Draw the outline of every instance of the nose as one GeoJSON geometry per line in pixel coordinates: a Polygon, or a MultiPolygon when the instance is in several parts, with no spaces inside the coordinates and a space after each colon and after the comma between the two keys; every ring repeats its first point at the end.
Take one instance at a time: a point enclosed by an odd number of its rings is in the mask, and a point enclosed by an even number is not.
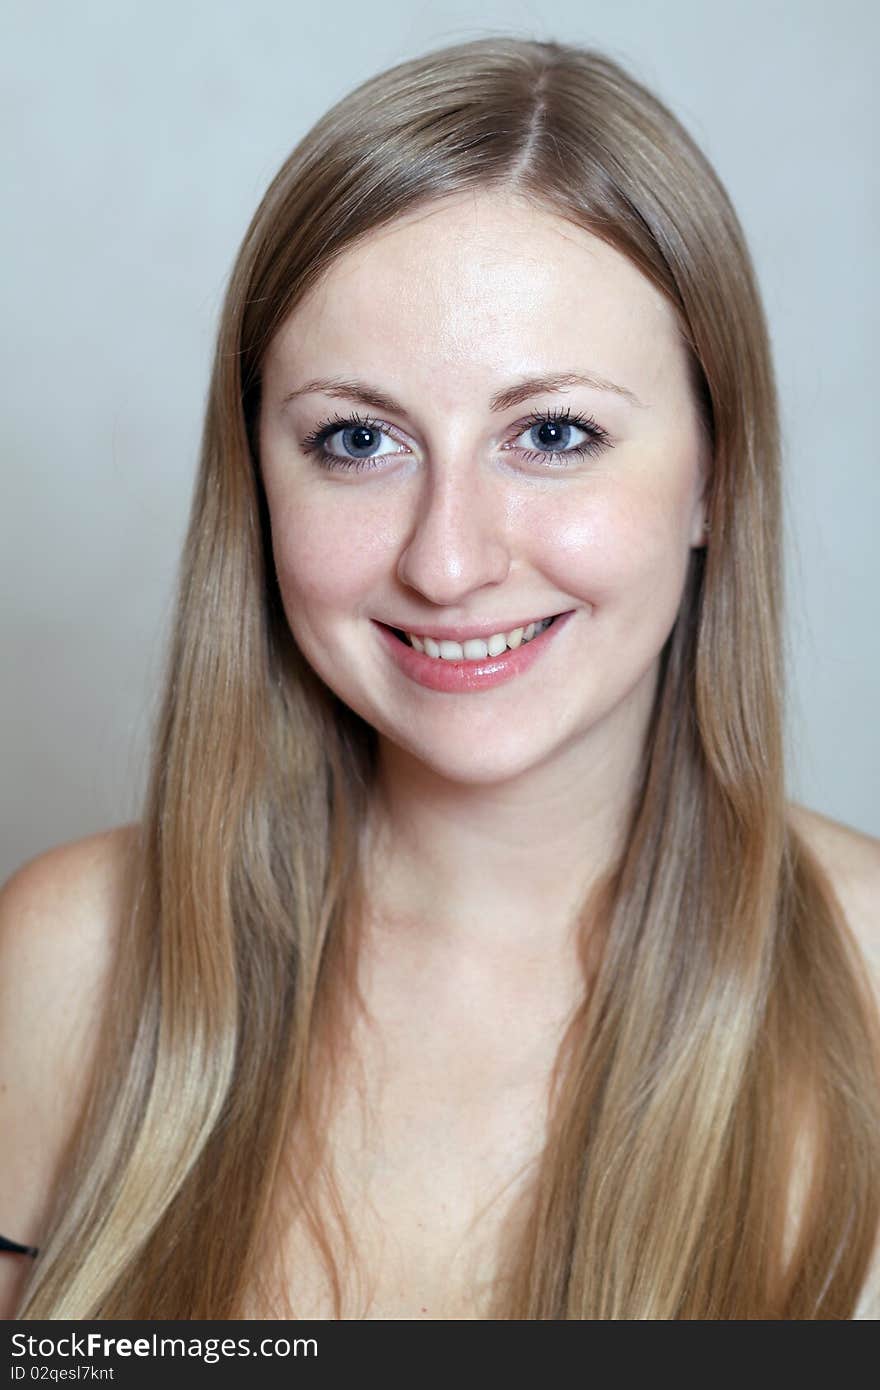
{"type": "Polygon", "coordinates": [[[467,461],[458,460],[453,466],[426,473],[424,489],[419,498],[417,509],[401,551],[397,569],[399,579],[438,606],[453,607],[479,587],[503,583],[510,570],[509,522],[498,490],[467,461]]]}

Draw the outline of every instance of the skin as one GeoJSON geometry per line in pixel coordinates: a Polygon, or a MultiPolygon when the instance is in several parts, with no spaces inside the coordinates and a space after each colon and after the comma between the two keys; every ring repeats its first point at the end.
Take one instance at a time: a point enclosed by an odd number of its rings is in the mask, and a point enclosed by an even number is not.
{"type": "MultiPolygon", "coordinates": [[[[432,987],[453,1013],[491,1008],[521,1019],[523,1003],[559,997],[572,977],[573,921],[578,902],[608,860],[627,809],[653,698],[660,654],[679,608],[691,548],[704,544],[706,461],[675,315],[666,300],[628,260],[586,232],[520,198],[485,192],[444,199],[379,231],[342,257],[281,327],[265,358],[259,441],[279,583],[293,636],[321,679],[380,733],[380,793],[374,815],[376,930],[376,993],[392,1011],[431,972],[432,987]],[[407,679],[390,660],[371,618],[413,631],[434,625],[545,616],[571,609],[575,614],[531,671],[494,689],[469,694],[434,693],[407,679]],[[374,445],[378,470],[333,474],[303,449],[302,439],[329,417],[354,411],[390,427],[374,445]],[[523,451],[548,446],[526,422],[533,412],[565,408],[596,420],[614,443],[599,454],[530,462],[523,451]],[[545,393],[493,414],[490,396],[529,373],[595,372],[635,393],[641,404],[585,385],[545,393]],[[285,396],[318,375],[366,378],[406,407],[399,416],[315,392],[284,403],[285,396]]],[[[337,433],[327,445],[343,458],[357,456],[352,438],[337,433]]],[[[576,427],[557,447],[570,448],[585,437],[576,427]]]]}

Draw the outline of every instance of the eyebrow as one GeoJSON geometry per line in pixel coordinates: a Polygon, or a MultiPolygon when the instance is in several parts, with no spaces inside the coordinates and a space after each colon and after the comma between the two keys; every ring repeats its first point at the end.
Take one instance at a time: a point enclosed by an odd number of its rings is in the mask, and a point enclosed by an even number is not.
{"type": "MultiPolygon", "coordinates": [[[[581,385],[619,395],[638,408],[646,408],[633,392],[597,374],[572,371],[561,371],[546,375],[534,375],[523,378],[490,397],[490,409],[494,412],[510,409],[535,395],[559,391],[571,386],[581,385]]],[[[405,408],[385,392],[362,380],[333,377],[315,378],[284,396],[282,406],[303,395],[319,392],[331,396],[354,400],[387,413],[406,414],[405,408]]]]}

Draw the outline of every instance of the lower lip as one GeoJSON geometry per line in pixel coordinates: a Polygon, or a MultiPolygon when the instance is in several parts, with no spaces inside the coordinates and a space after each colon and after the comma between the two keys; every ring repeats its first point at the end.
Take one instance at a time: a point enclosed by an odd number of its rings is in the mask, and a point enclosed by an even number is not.
{"type": "Polygon", "coordinates": [[[391,629],[380,623],[375,623],[393,659],[406,676],[426,688],[442,692],[465,693],[491,688],[523,674],[537,662],[572,615],[573,610],[557,617],[553,623],[540,634],[529,641],[496,657],[488,657],[483,660],[449,660],[427,656],[395,636],[391,629]]]}

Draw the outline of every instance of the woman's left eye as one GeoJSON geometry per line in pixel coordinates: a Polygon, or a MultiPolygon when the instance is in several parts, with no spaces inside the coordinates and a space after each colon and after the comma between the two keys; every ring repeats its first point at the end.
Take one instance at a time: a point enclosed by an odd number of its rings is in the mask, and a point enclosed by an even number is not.
{"type": "Polygon", "coordinates": [[[522,438],[522,434],[528,435],[530,442],[523,450],[525,456],[534,461],[540,461],[558,454],[564,458],[579,457],[586,454],[597,455],[610,445],[610,437],[592,417],[574,416],[567,410],[563,412],[546,413],[532,418],[517,438],[522,438]],[[573,437],[573,432],[585,437],[579,441],[573,437]]]}
{"type": "MultiPolygon", "coordinates": [[[[516,448],[530,462],[546,462],[557,457],[568,460],[586,455],[597,455],[612,444],[607,432],[591,417],[573,415],[567,410],[539,413],[516,427],[517,433],[504,449],[516,448]],[[518,444],[525,434],[529,442],[525,446],[518,444]]],[[[384,423],[356,415],[337,417],[325,421],[301,442],[304,452],[317,454],[322,465],[331,470],[354,471],[372,470],[380,466],[377,460],[406,451],[397,447],[376,453],[382,435],[397,444],[384,423]],[[364,451],[359,455],[328,448],[337,435],[342,451],[351,449],[364,451]]]]}

